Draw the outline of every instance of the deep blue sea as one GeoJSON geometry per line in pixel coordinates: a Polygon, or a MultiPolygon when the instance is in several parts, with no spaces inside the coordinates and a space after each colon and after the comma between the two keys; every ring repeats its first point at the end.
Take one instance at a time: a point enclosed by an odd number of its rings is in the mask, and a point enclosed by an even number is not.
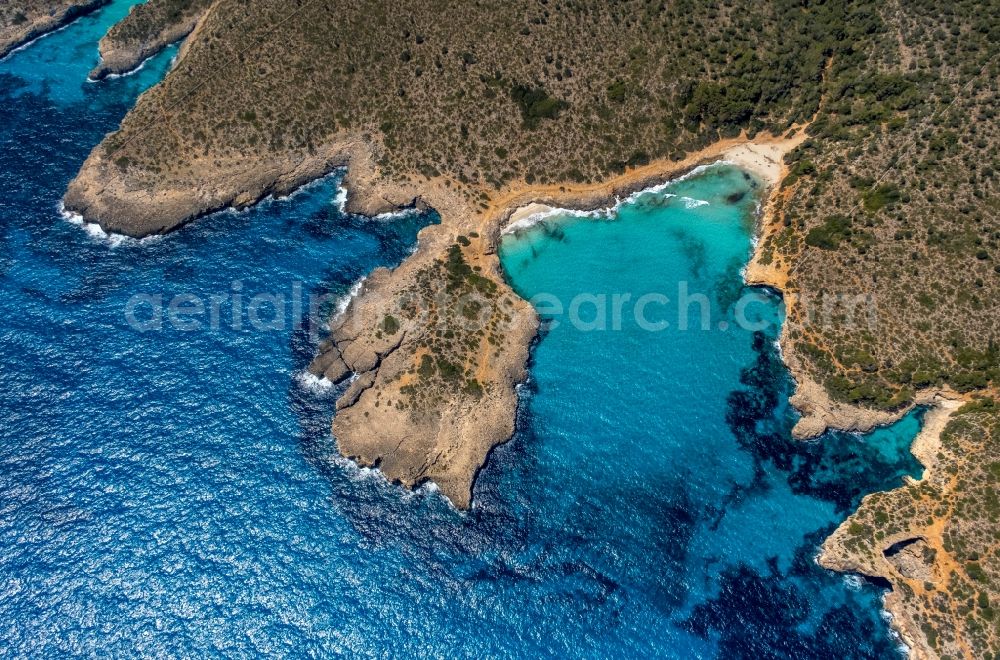
{"type": "Polygon", "coordinates": [[[555,217],[504,239],[500,253],[511,283],[522,295],[577,306],[578,324],[546,305],[513,440],[495,450],[476,482],[474,510],[458,513],[431,487],[411,494],[338,457],[328,428],[338,390],[302,375],[318,343],[297,300],[324,296],[326,313],[371,269],[404,260],[433,213],[372,220],[339,212],[337,175],[243,213],[216,213],[167,236],[139,242],[108,237],[61,217],[57,202],[92,147],[117,125],[139,93],[165,75],[174,49],[155,58],[135,75],[89,84],[98,38],[133,3],[121,0],[0,61],[0,655],[9,656],[323,656],[338,652],[374,656],[590,656],[893,658],[897,646],[880,614],[880,588],[819,569],[812,560],[821,541],[869,491],[892,488],[920,468],[906,448],[919,427],[919,413],[867,437],[831,433],[815,443],[790,440],[789,380],[774,346],[782,313],[781,299],[763,292],[747,300],[739,271],[749,256],[756,189],[740,171],[720,165],[598,217],[555,217]],[[601,296],[659,294],[675,299],[682,282],[707,302],[712,322],[682,330],[671,305],[654,299],[642,316],[660,329],[641,328],[631,301],[604,329],[594,324],[601,296]],[[195,304],[218,296],[216,319],[204,308],[197,328],[183,330],[195,304]],[[257,322],[251,322],[249,302],[260,293],[257,322]],[[155,304],[180,300],[175,317],[155,304]]]}

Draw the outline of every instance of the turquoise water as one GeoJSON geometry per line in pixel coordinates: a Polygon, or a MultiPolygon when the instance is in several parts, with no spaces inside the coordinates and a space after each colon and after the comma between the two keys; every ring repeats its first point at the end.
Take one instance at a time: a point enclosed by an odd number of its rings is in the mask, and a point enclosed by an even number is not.
{"type": "Polygon", "coordinates": [[[543,337],[535,352],[525,416],[540,457],[532,467],[543,484],[554,526],[586,530],[587,544],[599,549],[607,574],[626,575],[639,592],[664,601],[671,615],[646,621],[630,643],[641,649],[645,640],[671,640],[671,654],[827,656],[835,649],[849,657],[889,654],[873,588],[851,591],[842,578],[817,568],[811,560],[824,536],[872,489],[892,487],[904,472],[920,471],[906,450],[919,425],[916,413],[863,439],[845,434],[830,434],[817,443],[795,443],[788,434],[794,420],[786,402],[791,385],[775,346],[784,308],[778,297],[764,290],[743,287],[741,270],[749,257],[758,189],[754,179],[731,166],[715,166],[657,192],[642,193],[615,211],[582,218],[564,213],[506,236],[499,251],[514,289],[535,303],[543,318],[543,337]],[[594,328],[598,304],[584,303],[575,324],[569,310],[580,297],[608,300],[605,328],[594,328]],[[651,294],[664,296],[644,308],[640,325],[636,302],[651,294]],[[615,324],[614,300],[632,294],[615,324]]]}
{"type": "MultiPolygon", "coordinates": [[[[753,297],[746,306],[747,322],[767,322],[760,332],[740,327],[731,306],[745,294],[738,271],[747,258],[755,189],[739,171],[721,167],[624,206],[615,218],[554,220],[505,240],[500,252],[513,286],[528,298],[543,292],[568,305],[577,294],[661,293],[675,300],[680,282],[711,300],[710,329],[679,330],[671,304],[649,304],[649,321],[672,321],[665,331],[643,330],[626,303],[618,329],[580,329],[565,315],[549,318],[535,349],[513,440],[496,449],[476,482],[474,510],[459,514],[431,489],[408,493],[337,457],[328,428],[338,390],[312,382],[302,372],[317,348],[307,309],[291,300],[341,296],[372,268],[404,260],[433,214],[413,214],[382,222],[340,213],[336,175],[244,213],[216,213],[165,237],[143,242],[105,238],[62,219],[57,207],[64,188],[93,146],[120,121],[139,93],[166,73],[172,53],[161,54],[133,76],[88,84],[99,37],[131,4],[118,1],[0,63],[0,420],[0,649],[9,656],[116,655],[400,655],[749,657],[894,657],[896,647],[879,615],[879,590],[821,570],[811,560],[821,540],[869,491],[888,488],[919,468],[905,449],[919,426],[916,414],[865,438],[834,433],[815,444],[789,440],[788,379],[772,344],[783,311],[776,296],[753,297]],[[220,324],[138,331],[125,315],[131,300],[221,295],[220,324]],[[236,295],[284,295],[282,324],[232,323],[236,295]]],[[[592,320],[593,306],[582,305],[582,321],[592,320]]]]}

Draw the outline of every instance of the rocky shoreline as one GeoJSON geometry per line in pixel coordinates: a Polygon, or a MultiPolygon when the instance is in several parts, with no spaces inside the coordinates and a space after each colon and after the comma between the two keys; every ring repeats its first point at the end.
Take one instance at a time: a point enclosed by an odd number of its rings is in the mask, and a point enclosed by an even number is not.
{"type": "MultiPolygon", "coordinates": [[[[99,223],[103,229],[136,237],[165,232],[201,216],[229,206],[246,207],[271,194],[284,194],[339,167],[346,167],[347,211],[372,215],[412,206],[433,207],[440,215],[442,223],[420,231],[417,251],[394,271],[376,270],[334,325],[310,371],[336,382],[355,375],[339,403],[333,429],[341,451],[364,465],[378,465],[387,478],[411,487],[432,479],[460,509],[470,506],[473,479],[493,446],[511,437],[515,407],[514,386],[522,377],[537,323],[533,310],[505,284],[495,252],[502,230],[518,217],[519,209],[530,204],[582,210],[608,207],[632,193],[662,183],[709,162],[725,160],[752,171],[773,191],[783,175],[782,157],[806,138],[803,130],[790,137],[748,139],[744,137],[719,142],[680,161],[657,161],[600,184],[509,187],[492,196],[486,209],[475,207],[444,179],[398,183],[380,177],[370,142],[362,135],[348,137],[312,154],[266,162],[213,164],[187,184],[153,191],[138,185],[105,159],[98,146],[68,188],[64,201],[67,210],[99,223]],[[400,336],[388,336],[378,329],[389,308],[406,294],[417,272],[440,259],[459,236],[478,236],[464,251],[468,260],[496,285],[499,294],[511,300],[514,311],[501,349],[466,366],[480,375],[487,396],[474,402],[463,396],[446,396],[433,413],[421,416],[382,407],[374,417],[376,402],[400,402],[405,373],[419,358],[419,341],[426,328],[406,327],[400,336]]],[[[805,413],[803,420],[823,419],[800,423],[801,437],[818,434],[829,425],[861,431],[892,420],[886,415],[829,403],[824,391],[799,370],[793,352],[784,353],[799,385],[793,403],[805,413]]],[[[781,281],[764,278],[752,262],[747,270],[747,282],[781,288],[781,281]]],[[[768,224],[767,203],[761,223],[768,224]]]]}
{"type": "Polygon", "coordinates": [[[105,5],[110,3],[110,0],[71,0],[67,2],[58,3],[61,7],[33,16],[25,16],[24,21],[9,25],[0,26],[0,60],[12,52],[49,33],[64,27],[78,18],[105,5]]]}
{"type": "Polygon", "coordinates": [[[100,146],[92,153],[64,195],[65,208],[99,224],[104,230],[137,237],[164,232],[226,206],[244,207],[272,194],[283,194],[338,167],[346,167],[347,211],[369,215],[415,206],[435,208],[442,221],[421,231],[416,252],[395,270],[375,270],[337,321],[310,370],[334,382],[355,377],[339,401],[333,429],[341,452],[365,465],[377,465],[388,479],[413,487],[431,479],[458,508],[470,507],[473,481],[491,449],[511,436],[517,401],[513,386],[524,377],[529,347],[538,326],[534,310],[505,284],[495,251],[502,231],[521,206],[533,203],[585,210],[607,207],[632,193],[677,177],[699,165],[723,159],[754,171],[771,188],[781,175],[781,156],[805,138],[802,132],[791,138],[729,139],[679,161],[657,161],[600,184],[510,187],[493,196],[485,209],[474,205],[445,179],[389,183],[378,172],[371,143],[362,135],[350,136],[314,153],[270,162],[193,164],[194,177],[184,185],[163,185],[158,191],[143,187],[105,158],[100,146]],[[415,275],[441,262],[460,235],[470,244],[461,250],[465,259],[495,287],[495,298],[506,301],[501,346],[465,356],[464,368],[475,376],[483,392],[474,397],[463,391],[442,390],[433,408],[417,412],[399,406],[408,400],[403,391],[420,362],[427,329],[417,321],[409,323],[397,309],[401,301],[412,299],[415,275]],[[382,331],[383,319],[388,315],[401,320],[403,326],[397,334],[382,331]]]}
{"type": "MultiPolygon", "coordinates": [[[[790,340],[790,328],[797,322],[795,292],[789,290],[791,264],[764,262],[762,248],[770,234],[780,230],[781,220],[776,208],[780,194],[771,194],[763,207],[757,246],[744,272],[744,281],[750,285],[766,286],[781,292],[785,298],[789,317],[783,325],[779,341],[783,359],[796,384],[790,403],[801,415],[792,431],[792,436],[802,441],[815,438],[832,429],[862,433],[896,422],[918,405],[929,406],[921,429],[910,450],[925,468],[923,480],[933,478],[941,433],[963,401],[951,390],[927,389],[917,392],[910,403],[896,411],[875,410],[834,401],[824,387],[815,380],[806,368],[790,340]]],[[[940,657],[929,645],[910,602],[901,596],[900,590],[909,580],[887,558],[886,551],[897,544],[906,544],[918,539],[899,560],[910,563],[907,569],[930,579],[930,569],[923,564],[919,554],[926,544],[919,521],[913,521],[912,527],[881,540],[878,552],[870,552],[844,542],[858,516],[857,512],[845,520],[825,542],[816,560],[823,567],[831,570],[887,580],[894,588],[884,596],[883,603],[892,627],[909,650],[909,656],[917,660],[928,660],[940,657]]],[[[876,493],[865,497],[861,506],[872,498],[882,494],[876,493]]]]}
{"type": "MultiPolygon", "coordinates": [[[[925,520],[913,519],[908,527],[880,539],[874,549],[859,546],[851,542],[853,525],[859,524],[857,512],[846,519],[824,543],[816,560],[823,567],[835,571],[885,579],[894,587],[884,598],[884,607],[891,615],[891,625],[910,650],[910,657],[920,660],[939,657],[929,645],[914,612],[901,593],[905,589],[921,588],[922,584],[945,579],[946,575],[935,575],[936,566],[926,561],[925,548],[932,551],[931,556],[946,556],[939,538],[933,538],[927,532],[925,520]],[[893,548],[902,548],[894,553],[893,548]]],[[[936,467],[941,434],[963,401],[957,394],[949,391],[936,393],[925,402],[930,408],[924,416],[923,425],[910,450],[925,468],[920,480],[907,479],[908,485],[942,478],[936,467]]],[[[873,493],[863,499],[859,512],[885,494],[873,493]]]]}
{"type": "Polygon", "coordinates": [[[294,156],[276,157],[273,161],[249,163],[240,159],[224,164],[192,162],[190,178],[175,185],[165,182],[156,190],[149,189],[133,178],[117,164],[107,159],[100,146],[93,151],[68,187],[63,199],[66,210],[83,216],[86,221],[98,223],[103,230],[137,238],[168,232],[205,215],[230,207],[240,209],[250,206],[270,195],[285,195],[311,181],[347,164],[349,157],[345,152],[349,145],[339,144],[324,152],[294,156]]]}
{"type": "MultiPolygon", "coordinates": [[[[377,374],[393,372],[398,355],[414,353],[415,332],[395,347],[375,335],[379,324],[375,312],[404,293],[416,271],[440,258],[459,235],[478,234],[469,256],[506,296],[512,294],[502,277],[495,251],[504,228],[537,208],[564,208],[584,211],[607,207],[632,193],[661,183],[709,162],[726,160],[753,172],[770,188],[759,223],[762,240],[778,221],[774,213],[777,185],[785,175],[782,157],[806,138],[803,130],[788,138],[728,139],[678,161],[657,161],[602,183],[577,185],[511,186],[492,196],[486,209],[477,208],[444,178],[392,183],[380,176],[372,143],[366,135],[351,135],[311,154],[275,159],[271,162],[194,163],[192,170],[207,172],[182,185],[155,190],[140,186],[103,157],[100,146],[92,153],[63,198],[67,210],[99,223],[104,230],[136,237],[166,232],[194,219],[226,207],[246,208],[269,195],[282,195],[339,167],[348,167],[343,186],[349,191],[345,209],[350,212],[372,215],[414,206],[435,208],[441,216],[441,224],[423,229],[416,252],[394,271],[378,270],[371,276],[340,319],[311,370],[336,382],[353,373],[358,375],[342,399],[335,430],[343,452],[367,465],[379,465],[386,477],[412,487],[433,477],[456,486],[438,486],[459,507],[470,505],[472,481],[490,449],[510,435],[516,401],[512,395],[499,396],[500,391],[512,392],[523,371],[535,323],[533,311],[518,307],[523,318],[508,337],[501,358],[484,370],[498,397],[465,409],[452,400],[442,408],[440,419],[492,419],[491,425],[475,424],[476,434],[464,440],[478,449],[444,471],[435,471],[426,456],[443,432],[440,420],[427,428],[409,429],[403,420],[393,423],[400,430],[380,440],[366,430],[372,424],[357,418],[351,410],[373,413],[367,405],[386,385],[377,374]],[[404,461],[399,446],[403,434],[414,448],[404,461]]],[[[787,323],[781,337],[783,356],[797,384],[791,403],[803,414],[793,432],[800,439],[815,437],[830,428],[862,432],[896,421],[913,406],[928,401],[934,392],[923,392],[911,406],[896,412],[877,411],[832,401],[823,387],[813,380],[787,339],[787,323]]],[[[760,242],[745,272],[745,282],[786,292],[787,269],[760,261],[760,242]]],[[[446,441],[453,455],[461,443],[458,435],[446,441]]],[[[446,428],[465,428],[458,422],[446,428]]]]}
{"type": "Polygon", "coordinates": [[[117,25],[100,40],[98,47],[100,58],[99,64],[91,71],[89,78],[95,82],[111,76],[127,75],[142,66],[145,61],[157,54],[165,48],[186,38],[194,31],[209,8],[208,4],[198,7],[193,11],[181,14],[175,22],[166,22],[153,33],[142,38],[125,36],[121,34],[122,29],[135,19],[137,13],[148,9],[152,6],[140,4],[132,7],[128,16],[117,25]]]}
{"type": "MultiPolygon", "coordinates": [[[[186,184],[154,191],[138,185],[95,149],[69,187],[64,200],[67,210],[99,223],[104,230],[136,237],[166,232],[199,217],[227,207],[244,208],[270,195],[282,195],[339,167],[346,167],[347,212],[373,215],[415,206],[435,208],[441,216],[441,224],[423,229],[416,252],[394,271],[376,270],[342,316],[311,371],[336,381],[353,372],[358,376],[344,396],[336,434],[344,453],[367,465],[379,465],[386,477],[410,486],[424,482],[434,472],[420,459],[416,470],[400,458],[398,433],[384,441],[362,441],[367,425],[345,411],[367,401],[367,390],[380,391],[377,375],[384,360],[401,349],[374,337],[378,325],[373,310],[400,296],[415,271],[439,258],[459,235],[479,234],[470,257],[506,295],[512,294],[504,281],[494,251],[504,228],[524,215],[523,207],[589,210],[607,207],[634,192],[654,186],[712,161],[725,160],[754,172],[770,188],[759,223],[762,240],[778,221],[774,213],[777,185],[785,175],[782,156],[806,139],[803,130],[788,138],[728,139],[678,161],[657,161],[600,184],[532,186],[512,186],[492,196],[487,209],[476,208],[444,179],[390,183],[380,176],[370,140],[364,135],[349,136],[313,153],[261,162],[205,163],[203,178],[196,175],[186,184]],[[347,360],[345,342],[354,345],[347,360]]],[[[891,413],[835,402],[811,376],[787,339],[787,323],[781,337],[783,356],[797,384],[791,403],[803,414],[793,432],[798,439],[814,438],[830,428],[862,432],[894,422],[916,404],[926,403],[934,392],[923,392],[910,407],[891,413]]],[[[469,506],[472,480],[491,447],[509,437],[512,420],[516,401],[508,395],[462,413],[450,403],[442,417],[471,415],[494,420],[500,434],[477,425],[477,438],[468,441],[480,448],[462,464],[461,475],[438,478],[462,486],[441,488],[457,506],[469,506]]],[[[533,314],[520,308],[526,319],[506,342],[516,347],[502,361],[487,370],[498,388],[510,390],[521,376],[534,330],[533,314]]],[[[745,271],[745,283],[786,291],[787,273],[780,265],[762,263],[758,248],[745,271]]],[[[410,444],[431,446],[435,442],[413,440],[428,434],[426,430],[408,435],[410,444]]],[[[442,431],[434,425],[435,438],[442,431]]]]}
{"type": "MultiPolygon", "coordinates": [[[[341,452],[368,466],[377,465],[387,478],[410,487],[431,479],[458,508],[470,507],[474,479],[493,446],[511,437],[516,403],[513,386],[524,377],[529,346],[536,333],[537,319],[531,307],[515,296],[503,280],[495,250],[504,229],[527,213],[546,208],[570,208],[584,211],[608,207],[630,194],[674,178],[702,164],[724,159],[751,170],[771,187],[778,181],[781,155],[801,141],[802,134],[790,140],[735,140],[717,145],[680,162],[658,162],[598,185],[524,186],[502,191],[484,212],[478,213],[443,186],[430,186],[420,199],[440,212],[442,223],[421,231],[418,251],[394,271],[376,270],[335,324],[331,335],[310,370],[335,382],[353,373],[355,377],[340,400],[333,427],[341,452]],[[399,401],[401,387],[395,384],[416,363],[422,327],[406,327],[406,336],[396,339],[377,332],[388,302],[402,298],[415,273],[434,260],[459,236],[474,235],[469,258],[497,284],[500,295],[513,299],[514,319],[506,328],[502,347],[493,357],[475,365],[490,396],[474,403],[454,395],[438,406],[436,415],[422,416],[376,408],[379,401],[399,401]],[[459,429],[473,430],[472,434],[455,433],[459,429]]],[[[348,181],[349,202],[355,198],[354,187],[348,181]]],[[[374,195],[383,201],[399,196],[395,195],[374,195]]]]}
{"type": "Polygon", "coordinates": [[[90,73],[89,78],[94,81],[99,81],[110,76],[127,74],[134,71],[141,66],[145,61],[154,56],[168,46],[185,38],[194,29],[197,18],[186,23],[175,26],[157,36],[155,40],[139,44],[122,44],[114,42],[107,36],[101,39],[98,46],[100,58],[99,64],[90,73]]]}

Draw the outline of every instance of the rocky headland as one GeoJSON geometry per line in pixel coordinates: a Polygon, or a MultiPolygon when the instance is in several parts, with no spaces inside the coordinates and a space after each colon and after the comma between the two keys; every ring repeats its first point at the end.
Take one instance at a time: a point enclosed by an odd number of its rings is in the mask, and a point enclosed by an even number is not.
{"type": "Polygon", "coordinates": [[[0,5],[0,59],[22,46],[50,32],[65,26],[80,16],[109,3],[111,0],[16,0],[0,5]]]}
{"type": "MultiPolygon", "coordinates": [[[[430,480],[459,508],[469,507],[474,479],[493,447],[511,436],[517,401],[514,386],[524,378],[530,343],[537,332],[537,315],[505,284],[495,250],[501,232],[507,225],[540,208],[570,208],[584,210],[607,207],[633,192],[682,174],[697,165],[723,159],[750,169],[773,187],[782,155],[804,138],[800,132],[789,139],[731,140],[707,149],[681,162],[653,163],[605,183],[587,186],[513,187],[501,192],[486,209],[470,208],[441,184],[429,186],[418,199],[440,211],[441,224],[422,230],[417,251],[394,271],[380,269],[367,279],[344,313],[334,320],[330,339],[325,342],[310,371],[337,383],[350,375],[353,379],[338,403],[333,429],[340,451],[366,465],[378,466],[388,479],[412,486],[430,480]],[[458,365],[461,375],[442,378],[442,363],[458,365]],[[456,334],[449,342],[439,335],[456,334]]],[[[399,199],[399,191],[376,193],[378,200],[399,199]]]]}
{"type": "Polygon", "coordinates": [[[89,75],[92,80],[99,80],[112,75],[122,75],[133,71],[149,58],[157,54],[166,47],[187,37],[194,29],[211,4],[210,0],[174,0],[170,2],[150,2],[134,5],[127,16],[113,27],[99,42],[100,62],[89,75]]]}
{"type": "Polygon", "coordinates": [[[997,562],[998,507],[996,491],[989,486],[998,464],[991,459],[1000,442],[1000,412],[993,398],[960,396],[953,392],[941,392],[930,403],[912,450],[925,468],[921,479],[909,479],[897,490],[867,495],[859,508],[824,543],[817,560],[825,568],[886,580],[893,589],[884,597],[884,606],[891,615],[892,625],[915,658],[979,658],[983,649],[994,648],[998,641],[993,607],[1000,571],[997,562]]]}

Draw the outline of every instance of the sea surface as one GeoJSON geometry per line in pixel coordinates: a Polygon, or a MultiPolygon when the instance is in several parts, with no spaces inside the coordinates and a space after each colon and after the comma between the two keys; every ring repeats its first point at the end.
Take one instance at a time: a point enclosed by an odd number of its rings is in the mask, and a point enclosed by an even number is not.
{"type": "Polygon", "coordinates": [[[63,217],[58,203],[67,183],[102,135],[114,129],[138,95],[166,73],[175,49],[157,56],[134,75],[89,84],[98,38],[133,3],[120,0],[0,62],[0,653],[9,656],[323,656],[338,652],[374,656],[586,656],[892,658],[900,653],[880,613],[880,587],[822,570],[812,561],[821,541],[871,491],[890,488],[921,469],[906,449],[919,427],[919,412],[865,437],[833,433],[811,444],[791,441],[790,382],[774,346],[783,311],[780,297],[743,288],[740,271],[749,256],[758,189],[740,170],[720,165],[595,217],[555,217],[504,238],[500,254],[513,287],[538,301],[545,323],[523,387],[516,436],[494,451],[476,482],[474,510],[459,513],[432,487],[407,492],[339,457],[328,429],[338,389],[304,375],[321,333],[310,320],[332,314],[357,281],[376,267],[396,265],[412,251],[419,229],[438,220],[432,212],[373,219],[343,214],[337,173],[285,199],[206,217],[168,236],[139,241],[110,236],[63,217]],[[676,303],[682,284],[697,298],[685,331],[676,305],[651,297],[640,323],[634,303],[598,324],[601,296],[659,294],[676,303]],[[709,306],[709,327],[701,327],[701,302],[709,306]]]}

